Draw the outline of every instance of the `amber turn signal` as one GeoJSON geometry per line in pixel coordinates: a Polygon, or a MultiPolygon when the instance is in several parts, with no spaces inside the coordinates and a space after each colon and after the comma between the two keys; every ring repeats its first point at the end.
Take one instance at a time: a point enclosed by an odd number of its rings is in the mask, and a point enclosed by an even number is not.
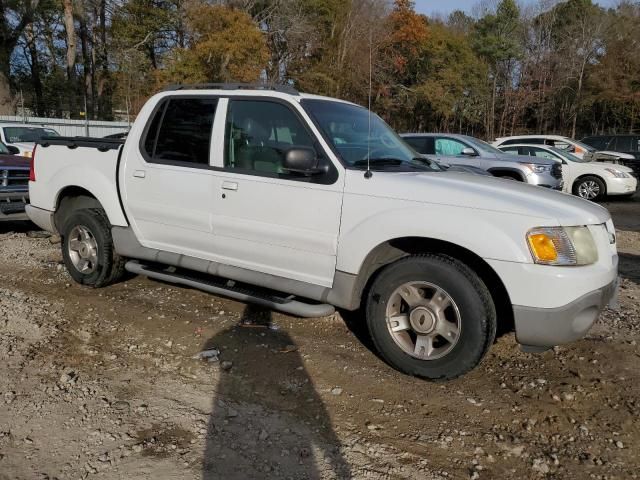
{"type": "Polygon", "coordinates": [[[554,262],[558,259],[558,254],[554,243],[551,237],[544,233],[536,233],[528,236],[529,245],[532,253],[538,262],[554,262]]]}

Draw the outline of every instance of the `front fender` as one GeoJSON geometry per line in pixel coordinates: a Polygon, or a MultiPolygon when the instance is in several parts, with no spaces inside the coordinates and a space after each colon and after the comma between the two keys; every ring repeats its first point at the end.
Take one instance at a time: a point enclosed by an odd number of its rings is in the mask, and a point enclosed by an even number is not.
{"type": "Polygon", "coordinates": [[[376,247],[391,240],[410,237],[417,237],[445,241],[467,249],[484,259],[489,259],[523,263],[532,263],[526,242],[526,232],[532,227],[530,219],[514,214],[442,205],[416,205],[412,203],[374,214],[363,219],[360,209],[360,221],[350,225],[348,220],[351,216],[349,211],[345,211],[338,248],[337,269],[344,272],[357,274],[369,253],[376,247]]]}

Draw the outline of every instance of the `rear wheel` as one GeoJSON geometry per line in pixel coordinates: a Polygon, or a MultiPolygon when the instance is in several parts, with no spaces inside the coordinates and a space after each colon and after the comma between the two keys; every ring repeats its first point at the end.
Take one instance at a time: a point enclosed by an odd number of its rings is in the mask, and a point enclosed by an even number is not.
{"type": "Polygon", "coordinates": [[[71,277],[78,283],[98,288],[114,283],[121,278],[124,272],[124,259],[115,252],[109,222],[105,213],[101,208],[75,210],[65,220],[62,230],[62,256],[67,269],[71,277]]]}
{"type": "Polygon", "coordinates": [[[367,303],[367,324],[374,343],[381,356],[393,367],[407,374],[429,379],[451,379],[461,375],[473,368],[480,362],[494,340],[496,332],[496,314],[492,298],[485,285],[475,273],[461,262],[443,255],[418,255],[405,258],[385,268],[375,280],[369,292],[367,303]]]}
{"type": "Polygon", "coordinates": [[[585,176],[576,181],[573,186],[573,194],[582,198],[593,201],[600,200],[606,195],[606,187],[604,183],[600,178],[593,176],[585,176]]]}

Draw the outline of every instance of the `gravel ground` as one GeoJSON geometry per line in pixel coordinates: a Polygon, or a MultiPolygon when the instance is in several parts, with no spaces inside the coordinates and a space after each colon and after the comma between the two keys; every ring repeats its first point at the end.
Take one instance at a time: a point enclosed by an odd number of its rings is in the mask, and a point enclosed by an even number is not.
{"type": "Polygon", "coordinates": [[[26,224],[0,224],[0,463],[0,479],[216,479],[311,478],[423,479],[566,478],[633,479],[640,475],[639,449],[640,368],[640,199],[607,202],[618,228],[622,280],[619,311],[606,310],[586,339],[537,355],[521,353],[511,333],[500,338],[479,368],[462,378],[448,383],[428,383],[399,374],[380,361],[368,348],[367,339],[355,320],[345,321],[338,315],[318,320],[300,319],[264,311],[190,289],[179,288],[143,278],[134,278],[98,291],[75,285],[62,267],[58,244],[26,224]],[[197,359],[199,351],[217,349],[217,358],[197,359]]]}

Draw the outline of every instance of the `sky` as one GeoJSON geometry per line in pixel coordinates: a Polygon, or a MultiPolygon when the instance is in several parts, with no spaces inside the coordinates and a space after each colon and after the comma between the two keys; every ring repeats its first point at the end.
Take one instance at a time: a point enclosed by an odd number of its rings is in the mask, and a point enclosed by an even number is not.
{"type": "MultiPolygon", "coordinates": [[[[415,7],[417,12],[429,15],[440,14],[447,15],[453,11],[459,9],[471,14],[471,12],[474,6],[481,2],[478,0],[415,0],[415,7]]],[[[617,0],[600,0],[596,2],[605,7],[610,7],[617,3],[617,0]]],[[[525,0],[521,3],[533,3],[533,0],[525,0]]]]}

